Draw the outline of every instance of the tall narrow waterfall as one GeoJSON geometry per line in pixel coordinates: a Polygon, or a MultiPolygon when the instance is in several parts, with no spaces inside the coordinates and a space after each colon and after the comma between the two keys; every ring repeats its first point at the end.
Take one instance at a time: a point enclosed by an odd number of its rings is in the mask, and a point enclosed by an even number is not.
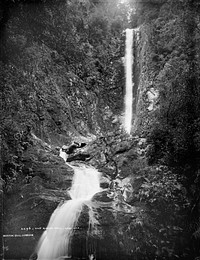
{"type": "Polygon", "coordinates": [[[94,194],[100,191],[100,180],[99,182],[100,173],[92,167],[80,166],[82,167],[77,167],[71,166],[74,170],[74,175],[73,179],[72,186],[69,192],[72,199],[66,202],[57,208],[54,212],[51,217],[48,225],[39,242],[37,253],[38,255],[38,260],[52,260],[70,258],[70,243],[74,228],[75,228],[82,209],[84,203],[92,198],[94,194]]]}
{"type": "Polygon", "coordinates": [[[132,121],[132,114],[133,92],[132,72],[133,58],[133,29],[126,29],[126,40],[125,67],[126,84],[125,103],[125,113],[124,126],[125,130],[129,135],[131,131],[132,121]]]}

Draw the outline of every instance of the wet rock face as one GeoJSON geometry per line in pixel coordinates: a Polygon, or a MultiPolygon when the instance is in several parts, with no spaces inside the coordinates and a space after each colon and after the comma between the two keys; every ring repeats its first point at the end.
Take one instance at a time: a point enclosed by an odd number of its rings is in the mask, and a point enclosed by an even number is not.
{"type": "Polygon", "coordinates": [[[63,151],[67,153],[65,154],[70,154],[74,153],[74,151],[83,147],[86,146],[86,143],[82,143],[74,142],[74,143],[68,146],[64,145],[62,148],[63,151]]]}
{"type": "Polygon", "coordinates": [[[135,252],[135,244],[133,243],[133,239],[138,239],[136,234],[134,238],[131,232],[131,227],[138,218],[140,210],[132,207],[125,202],[122,196],[119,196],[118,192],[108,190],[99,193],[94,196],[92,202],[84,207],[73,236],[72,243],[72,255],[75,260],[77,256],[81,259],[87,258],[88,256],[93,255],[98,259],[130,259],[134,256],[133,252],[135,252]],[[90,215],[90,225],[89,227],[88,218],[84,215],[90,215]]]}
{"type": "Polygon", "coordinates": [[[76,154],[67,158],[67,162],[78,161],[86,161],[89,157],[90,159],[90,154],[89,154],[79,153],[81,154],[76,154]]]}
{"type": "Polygon", "coordinates": [[[19,259],[23,258],[28,259],[33,252],[42,233],[45,229],[48,223],[50,217],[56,207],[63,201],[70,199],[67,189],[71,186],[71,182],[73,177],[73,172],[71,168],[65,164],[63,159],[56,155],[54,147],[46,147],[43,142],[43,147],[37,143],[36,143],[23,154],[23,172],[16,180],[14,188],[4,196],[4,233],[5,259],[19,259]]]}

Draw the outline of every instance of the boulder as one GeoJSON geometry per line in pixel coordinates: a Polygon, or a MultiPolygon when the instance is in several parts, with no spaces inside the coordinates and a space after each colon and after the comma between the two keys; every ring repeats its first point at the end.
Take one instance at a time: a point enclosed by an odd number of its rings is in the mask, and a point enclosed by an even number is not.
{"type": "Polygon", "coordinates": [[[118,202],[115,201],[116,197],[108,191],[103,191],[103,192],[96,194],[93,198],[92,202],[88,206],[86,205],[83,209],[76,227],[74,233],[72,240],[72,253],[73,259],[79,258],[82,259],[87,259],[93,255],[98,259],[120,259],[118,260],[132,259],[134,256],[135,245],[132,240],[136,238],[136,234],[134,238],[133,238],[134,234],[130,234],[131,230],[131,227],[137,218],[139,214],[139,212],[136,208],[128,206],[126,209],[125,205],[126,203],[122,200],[118,199],[118,202]],[[90,216],[90,226],[88,222],[89,219],[85,217],[86,214],[90,216]],[[124,204],[121,208],[116,204],[121,202],[121,203],[124,204]]]}

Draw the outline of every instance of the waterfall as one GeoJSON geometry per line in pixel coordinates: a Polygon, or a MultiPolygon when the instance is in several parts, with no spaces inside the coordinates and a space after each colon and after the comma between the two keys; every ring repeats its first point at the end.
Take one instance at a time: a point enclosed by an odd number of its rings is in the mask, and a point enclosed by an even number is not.
{"type": "Polygon", "coordinates": [[[125,67],[126,84],[125,103],[125,113],[124,126],[125,130],[129,135],[131,131],[132,121],[132,114],[133,92],[132,72],[133,58],[133,29],[126,29],[126,40],[125,67]]]}
{"type": "MultiPolygon", "coordinates": [[[[94,194],[100,191],[100,174],[95,168],[83,166],[79,167],[71,166],[74,170],[74,175],[71,188],[69,192],[72,200],[67,201],[57,208],[53,213],[46,229],[42,235],[38,244],[37,252],[38,260],[52,260],[70,258],[70,244],[72,235],[75,228],[83,206],[86,202],[92,198],[94,194]]],[[[60,152],[60,155],[65,155],[60,152]]]]}

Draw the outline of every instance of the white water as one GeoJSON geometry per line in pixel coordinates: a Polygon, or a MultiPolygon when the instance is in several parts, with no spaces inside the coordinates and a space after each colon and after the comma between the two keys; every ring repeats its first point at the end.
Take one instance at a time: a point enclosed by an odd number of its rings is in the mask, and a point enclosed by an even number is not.
{"type": "MultiPolygon", "coordinates": [[[[65,258],[70,257],[70,244],[73,233],[74,228],[75,228],[82,209],[83,204],[92,198],[94,194],[100,191],[100,174],[95,168],[83,166],[79,167],[71,166],[74,170],[74,175],[73,179],[72,186],[69,192],[72,199],[67,201],[56,209],[52,215],[46,230],[43,234],[39,242],[37,252],[38,256],[37,260],[54,260],[58,259],[60,260],[65,258]]],[[[61,154],[65,158],[65,154],[61,154]]]]}
{"type": "Polygon", "coordinates": [[[67,159],[67,155],[63,150],[62,152],[62,148],[60,148],[60,151],[59,156],[64,159],[65,163],[67,159]]]}
{"type": "Polygon", "coordinates": [[[67,162],[68,155],[63,151],[62,152],[62,147],[60,150],[59,156],[64,159],[65,163],[65,164],[74,169],[74,166],[73,166],[68,163],[67,162]]]}
{"type": "Polygon", "coordinates": [[[133,58],[133,29],[126,29],[126,41],[125,66],[126,84],[125,103],[125,113],[124,126],[125,130],[129,135],[131,131],[132,121],[132,114],[133,92],[132,72],[133,58]]]}

